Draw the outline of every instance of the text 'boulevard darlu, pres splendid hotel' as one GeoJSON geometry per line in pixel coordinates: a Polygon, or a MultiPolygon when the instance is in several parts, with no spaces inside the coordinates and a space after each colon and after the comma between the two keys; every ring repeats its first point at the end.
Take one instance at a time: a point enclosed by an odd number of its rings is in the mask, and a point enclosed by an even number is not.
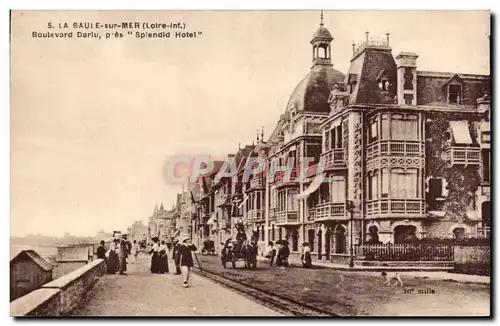
{"type": "Polygon", "coordinates": [[[237,222],[245,225],[248,236],[257,236],[262,243],[272,240],[285,239],[291,244],[290,251],[298,253],[302,242],[308,241],[315,257],[327,259],[347,253],[351,233],[355,244],[372,241],[378,243],[402,243],[422,238],[489,237],[491,219],[490,180],[490,76],[454,72],[418,71],[418,54],[411,52],[392,53],[389,34],[373,39],[367,32],[363,42],[352,46],[352,58],[346,74],[334,69],[331,60],[332,35],[322,22],[310,41],[312,49],[312,66],[305,78],[298,83],[272,133],[266,142],[262,133],[255,144],[248,145],[229,155],[238,168],[237,176],[219,179],[215,177],[223,164],[216,160],[211,172],[186,185],[177,199],[175,228],[191,235],[195,242],[210,238],[218,244],[235,235],[237,222]],[[284,179],[282,172],[271,175],[264,173],[252,174],[248,181],[243,178],[246,160],[257,157],[268,163],[298,161],[306,156],[314,158],[304,178],[293,179],[301,171],[293,170],[291,179],[284,179]],[[329,182],[314,182],[320,160],[324,165],[322,173],[329,182]]]}

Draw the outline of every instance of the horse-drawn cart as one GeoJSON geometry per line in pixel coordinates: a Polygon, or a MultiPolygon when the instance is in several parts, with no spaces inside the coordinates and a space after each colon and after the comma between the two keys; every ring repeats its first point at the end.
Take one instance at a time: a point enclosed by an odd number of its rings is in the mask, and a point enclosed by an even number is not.
{"type": "Polygon", "coordinates": [[[243,260],[245,264],[245,268],[255,269],[257,265],[257,255],[258,251],[257,242],[255,238],[250,239],[252,240],[247,240],[242,237],[235,240],[229,239],[223,244],[223,248],[221,251],[221,262],[223,267],[226,268],[226,263],[231,262],[233,268],[236,268],[236,261],[243,260]]]}

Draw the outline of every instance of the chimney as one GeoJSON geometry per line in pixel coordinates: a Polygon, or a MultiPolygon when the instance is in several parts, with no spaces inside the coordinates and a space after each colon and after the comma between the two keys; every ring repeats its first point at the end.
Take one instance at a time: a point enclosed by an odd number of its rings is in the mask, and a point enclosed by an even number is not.
{"type": "Polygon", "coordinates": [[[414,53],[410,52],[401,52],[396,56],[397,70],[397,101],[398,105],[417,105],[417,77],[416,70],[417,66],[416,62],[418,55],[414,53]]]}

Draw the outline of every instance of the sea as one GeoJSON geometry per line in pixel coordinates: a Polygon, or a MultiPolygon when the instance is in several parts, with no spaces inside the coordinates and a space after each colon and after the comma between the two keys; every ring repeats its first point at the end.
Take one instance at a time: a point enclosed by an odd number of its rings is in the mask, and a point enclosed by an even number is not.
{"type": "Polygon", "coordinates": [[[14,258],[17,254],[23,250],[33,250],[39,254],[41,256],[46,259],[51,260],[56,256],[57,252],[57,247],[53,246],[37,246],[27,245],[13,244],[11,241],[10,248],[10,259],[14,258]]]}

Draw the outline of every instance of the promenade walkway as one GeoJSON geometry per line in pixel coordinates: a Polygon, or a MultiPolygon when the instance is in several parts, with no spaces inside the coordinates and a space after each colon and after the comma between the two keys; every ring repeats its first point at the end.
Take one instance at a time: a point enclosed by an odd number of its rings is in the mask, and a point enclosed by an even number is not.
{"type": "Polygon", "coordinates": [[[162,275],[151,274],[149,270],[149,256],[143,253],[135,264],[128,264],[128,276],[112,275],[105,275],[95,284],[86,301],[83,305],[71,314],[75,316],[279,316],[280,314],[209,280],[192,274],[191,288],[182,288],[183,276],[173,275],[174,266],[170,260],[170,273],[162,275]]]}

